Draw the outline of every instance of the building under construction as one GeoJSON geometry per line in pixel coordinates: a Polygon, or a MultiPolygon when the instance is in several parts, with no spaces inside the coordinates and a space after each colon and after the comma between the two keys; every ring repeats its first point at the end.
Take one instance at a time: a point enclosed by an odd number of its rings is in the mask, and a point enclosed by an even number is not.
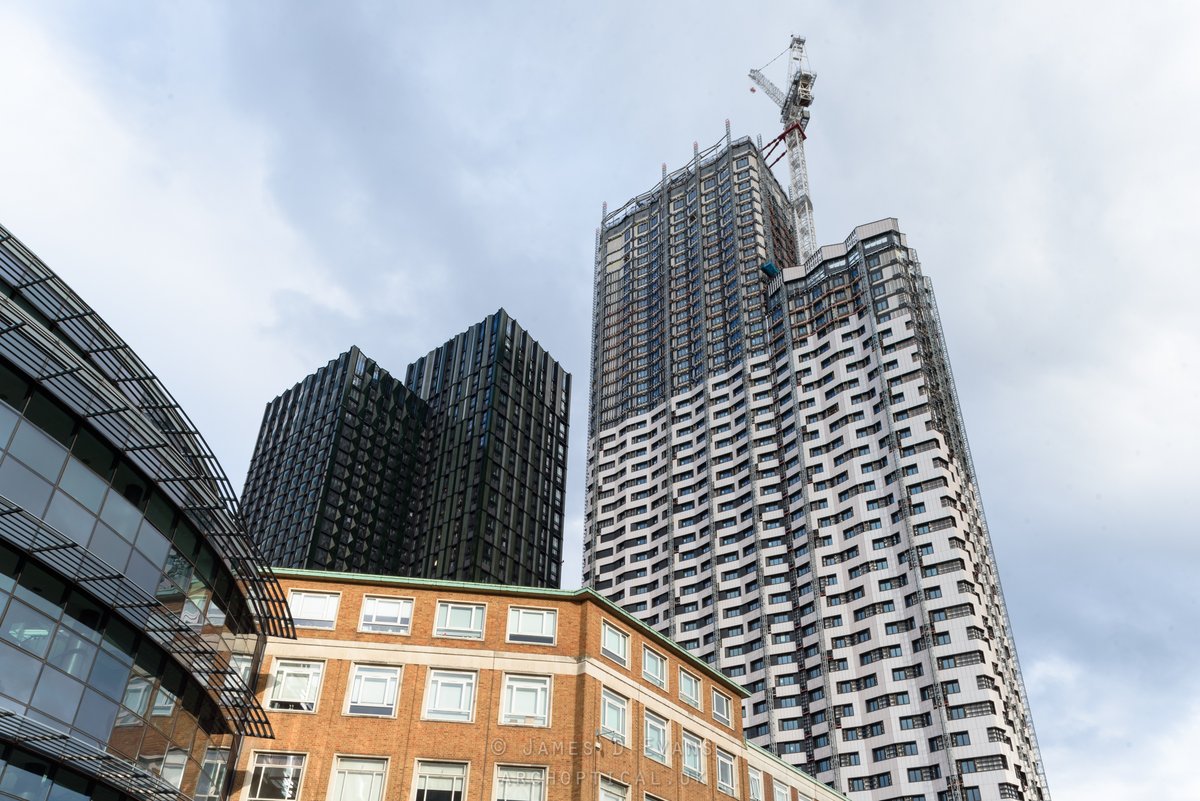
{"type": "Polygon", "coordinates": [[[793,39],[787,90],[776,89],[758,70],[750,76],[781,106],[785,132],[765,150],[750,140],[726,138],[619,209],[605,213],[597,242],[584,582],[748,687],[746,736],[855,798],[954,801],[1049,798],[930,283],[894,218],[858,226],[841,243],[817,247],[802,150],[815,76],[805,65],[803,39],[793,39]],[[771,148],[787,147],[792,191],[788,197],[770,169],[771,148]]]}

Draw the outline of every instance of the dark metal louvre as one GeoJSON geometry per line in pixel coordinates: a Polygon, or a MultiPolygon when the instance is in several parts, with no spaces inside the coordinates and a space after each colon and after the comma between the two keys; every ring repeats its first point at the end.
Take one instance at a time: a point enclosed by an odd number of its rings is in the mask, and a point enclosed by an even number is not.
{"type": "Polygon", "coordinates": [[[148,636],[182,664],[202,684],[237,733],[273,739],[273,731],[268,718],[254,694],[241,678],[237,670],[198,633],[112,567],[32,515],[0,498],[0,537],[43,562],[100,600],[148,636]]]}
{"type": "Polygon", "coordinates": [[[201,529],[242,586],[252,609],[266,633],[289,638],[296,636],[284,594],[263,556],[244,532],[235,494],[211,451],[185,413],[131,349],[81,299],[4,228],[0,226],[0,280],[15,303],[0,311],[0,351],[82,417],[88,420],[156,482],[201,529]]]}
{"type": "Polygon", "coordinates": [[[163,779],[125,760],[7,710],[0,710],[0,739],[21,746],[141,798],[162,801],[191,801],[163,779]]]}

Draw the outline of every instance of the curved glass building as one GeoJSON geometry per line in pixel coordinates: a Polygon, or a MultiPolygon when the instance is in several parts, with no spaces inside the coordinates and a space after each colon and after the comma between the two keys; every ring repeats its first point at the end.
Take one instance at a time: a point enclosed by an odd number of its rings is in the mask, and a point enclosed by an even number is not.
{"type": "Polygon", "coordinates": [[[235,496],[213,454],[178,405],[136,355],[76,294],[6,230],[0,228],[0,800],[67,801],[74,799],[222,799],[241,735],[271,736],[270,725],[250,686],[267,635],[293,636],[292,624],[281,589],[244,533],[235,496]]]}

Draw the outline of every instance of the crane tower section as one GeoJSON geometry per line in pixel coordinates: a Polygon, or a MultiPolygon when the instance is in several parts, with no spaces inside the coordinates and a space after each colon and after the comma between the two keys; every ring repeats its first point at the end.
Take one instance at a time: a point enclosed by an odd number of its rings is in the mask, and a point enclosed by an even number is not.
{"type": "Polygon", "coordinates": [[[786,92],[780,89],[758,69],[751,70],[749,76],[782,109],[780,118],[785,128],[775,142],[782,140],[787,150],[790,176],[790,189],[794,226],[803,263],[817,250],[817,245],[804,149],[805,131],[809,120],[816,74],[809,69],[805,53],[805,41],[803,37],[793,36],[789,47],[788,80],[786,92]]]}

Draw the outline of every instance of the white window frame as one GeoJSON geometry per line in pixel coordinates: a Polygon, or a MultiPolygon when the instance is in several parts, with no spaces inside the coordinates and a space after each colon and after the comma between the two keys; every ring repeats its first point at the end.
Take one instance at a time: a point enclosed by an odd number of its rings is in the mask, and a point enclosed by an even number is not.
{"type": "Polygon", "coordinates": [[[193,797],[195,801],[220,801],[223,791],[229,756],[229,748],[224,748],[208,746],[202,760],[200,773],[197,777],[197,789],[193,797]],[[207,785],[202,793],[201,786],[203,782],[207,785]]]}
{"type": "MultiPolygon", "coordinates": [[[[254,657],[250,654],[238,654],[230,654],[229,661],[230,667],[241,681],[248,688],[253,689],[255,684],[253,671],[254,667],[254,657]]],[[[238,687],[237,681],[232,676],[226,679],[226,685],[229,689],[238,687]]]]}
{"type": "Polygon", "coordinates": [[[762,771],[756,768],[748,767],[748,801],[764,801],[764,781],[762,771]]]}
{"type": "Polygon", "coordinates": [[[125,688],[121,706],[118,710],[116,725],[121,726],[142,724],[150,703],[153,686],[153,679],[149,677],[136,675],[131,677],[125,688]]]}
{"type": "Polygon", "coordinates": [[[791,801],[791,788],[781,781],[773,777],[773,801],[791,801]]]}
{"type": "Polygon", "coordinates": [[[469,723],[473,721],[478,685],[478,673],[474,671],[430,668],[427,675],[425,698],[423,704],[422,719],[469,723]],[[469,708],[465,710],[431,709],[431,702],[436,700],[438,686],[442,683],[451,684],[454,679],[461,680],[463,686],[469,690],[469,708]]]}
{"type": "Polygon", "coordinates": [[[493,792],[493,801],[505,801],[500,792],[502,780],[501,775],[502,770],[514,771],[532,775],[536,774],[540,777],[529,783],[538,785],[538,793],[529,801],[545,801],[546,797],[548,771],[546,766],[534,765],[512,764],[496,764],[494,771],[493,792]]]}
{"type": "MultiPolygon", "coordinates": [[[[349,716],[382,717],[395,718],[400,688],[403,678],[403,672],[401,666],[360,663],[352,663],[346,695],[344,714],[349,716]],[[376,680],[385,672],[391,673],[394,678],[394,684],[390,687],[391,704],[391,712],[384,712],[353,711],[353,707],[377,706],[354,700],[357,694],[360,698],[363,686],[367,683],[368,677],[373,671],[377,674],[376,680]]],[[[383,709],[388,704],[380,704],[378,708],[383,709]]],[[[385,698],[389,694],[385,688],[385,698]]]]}
{"type": "Polygon", "coordinates": [[[509,725],[539,727],[549,727],[551,719],[551,701],[553,694],[552,676],[547,675],[515,674],[505,673],[500,708],[500,725],[509,725]],[[540,712],[533,715],[519,715],[510,708],[514,695],[520,690],[533,690],[541,696],[538,700],[540,712]]]}
{"type": "Polygon", "coordinates": [[[732,796],[737,796],[737,760],[735,755],[716,748],[717,777],[717,790],[732,796]],[[728,768],[728,781],[723,780],[723,768],[728,768]]]}
{"type": "Polygon", "coordinates": [[[415,598],[402,596],[364,595],[360,609],[358,631],[369,633],[379,633],[400,636],[407,636],[411,634],[412,622],[415,606],[415,598]],[[370,622],[366,621],[369,604],[376,601],[393,602],[403,605],[406,601],[408,608],[408,624],[401,623],[399,615],[395,624],[370,622]]]}
{"type": "Polygon", "coordinates": [[[159,770],[160,777],[177,789],[181,788],[186,768],[188,767],[188,752],[178,748],[172,747],[164,755],[159,770]]]}
{"type": "Polygon", "coordinates": [[[731,697],[713,688],[711,698],[712,708],[711,708],[713,719],[726,726],[732,726],[733,718],[732,705],[733,701],[731,697]],[[719,710],[721,705],[719,701],[724,701],[724,715],[720,714],[719,710]]]}
{"type": "Polygon", "coordinates": [[[463,601],[438,601],[433,636],[458,639],[483,640],[487,613],[487,604],[463,601]],[[479,614],[478,629],[473,626],[469,628],[454,627],[450,625],[450,616],[453,609],[472,609],[472,624],[474,624],[475,612],[479,614]]]}
{"type": "Polygon", "coordinates": [[[624,667],[629,667],[629,653],[630,635],[612,624],[606,620],[602,621],[601,652],[604,656],[624,667]],[[620,650],[613,650],[608,647],[610,634],[615,638],[613,642],[620,645],[620,650]]]}
{"type": "Polygon", "coordinates": [[[670,736],[670,724],[668,720],[644,709],[643,751],[645,756],[653,760],[669,766],[671,749],[670,736]],[[652,727],[660,729],[663,748],[662,752],[655,752],[650,749],[650,731],[652,727]]]}
{"type": "Polygon", "coordinates": [[[288,596],[288,603],[296,628],[309,628],[325,630],[333,630],[336,626],[338,612],[340,605],[341,593],[316,590],[298,589],[291,589],[288,596]],[[307,617],[296,614],[296,599],[307,597],[314,598],[325,598],[327,603],[332,598],[332,615],[330,619],[314,617],[307,617]]]}
{"type": "Polygon", "coordinates": [[[294,789],[287,801],[298,801],[301,797],[303,782],[307,769],[307,754],[298,752],[254,751],[251,756],[248,766],[249,777],[247,781],[248,786],[245,791],[247,801],[263,801],[263,796],[254,794],[255,790],[255,773],[261,767],[258,763],[260,757],[269,756],[298,758],[299,764],[295,766],[288,765],[284,770],[292,770],[297,772],[294,789]]]}
{"type": "MultiPolygon", "coordinates": [[[[339,754],[335,754],[331,770],[327,797],[328,801],[341,801],[342,796],[337,791],[337,784],[339,767],[343,760],[349,761],[372,762],[382,763],[380,774],[378,793],[371,801],[383,801],[387,787],[388,772],[390,760],[386,756],[339,754]]],[[[349,773],[353,771],[347,769],[342,772],[349,773]]]]}
{"type": "Polygon", "coordinates": [[[628,743],[629,702],[627,698],[607,689],[602,689],[601,694],[600,729],[600,735],[622,745],[628,743]],[[607,725],[611,722],[608,717],[609,710],[618,713],[620,728],[613,728],[607,725]]]}
{"type": "Polygon", "coordinates": [[[702,783],[706,782],[705,774],[704,739],[685,730],[682,735],[681,751],[682,755],[682,770],[685,776],[702,783]],[[695,756],[699,767],[694,769],[689,763],[693,755],[695,756]]]}
{"type": "Polygon", "coordinates": [[[160,685],[155,694],[153,703],[150,712],[151,716],[167,717],[174,714],[177,697],[164,687],[160,685]]]}
{"type": "Polygon", "coordinates": [[[679,671],[679,696],[681,700],[697,709],[703,710],[702,697],[703,682],[699,677],[686,670],[681,667],[679,671]],[[685,688],[689,681],[695,681],[696,693],[694,698],[685,694],[685,688]]]}
{"type": "Polygon", "coordinates": [[[276,659],[272,664],[270,695],[267,708],[272,711],[306,713],[315,713],[319,705],[325,664],[322,660],[300,659],[276,659]],[[313,698],[301,700],[283,698],[279,697],[284,682],[280,674],[290,669],[298,672],[299,666],[308,666],[309,670],[308,687],[313,698]],[[298,708],[274,705],[277,704],[301,704],[298,708]],[[305,708],[302,704],[310,704],[310,708],[305,708]]]}
{"type": "Polygon", "coordinates": [[[669,661],[667,657],[652,649],[644,644],[642,658],[642,677],[652,684],[665,690],[668,688],[668,677],[669,661]],[[649,666],[653,661],[658,659],[661,671],[659,675],[655,675],[649,670],[649,666]]]}
{"type": "Polygon", "coordinates": [[[615,780],[603,774],[599,774],[598,779],[598,793],[597,797],[598,801],[629,801],[629,785],[615,780]]]}
{"type": "Polygon", "coordinates": [[[414,764],[411,795],[412,801],[416,801],[420,789],[421,776],[453,776],[456,780],[460,777],[449,772],[443,773],[430,773],[422,774],[422,765],[456,766],[462,769],[460,795],[461,801],[466,801],[470,770],[470,763],[453,760],[429,759],[417,759],[414,764]]]}
{"type": "Polygon", "coordinates": [[[557,620],[558,610],[554,608],[510,606],[508,615],[506,641],[512,643],[554,646],[557,641],[557,620]],[[523,616],[541,614],[550,621],[550,634],[544,634],[545,625],[542,634],[523,633],[520,630],[520,621],[523,616]]]}

